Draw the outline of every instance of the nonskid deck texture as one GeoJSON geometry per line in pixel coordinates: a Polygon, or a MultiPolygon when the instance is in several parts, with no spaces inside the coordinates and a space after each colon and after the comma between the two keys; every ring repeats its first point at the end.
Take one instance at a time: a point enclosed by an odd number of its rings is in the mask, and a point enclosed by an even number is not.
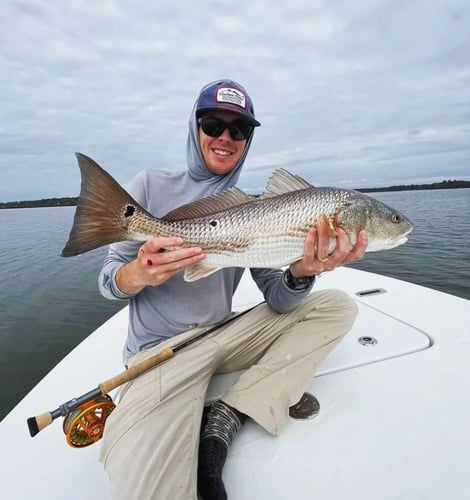
{"type": "MultiPolygon", "coordinates": [[[[313,420],[290,420],[282,435],[275,439],[253,423],[247,423],[231,447],[224,475],[230,497],[237,500],[260,499],[338,500],[345,498],[363,500],[440,500],[447,497],[457,500],[470,498],[470,466],[468,461],[470,400],[467,395],[470,376],[470,301],[390,278],[342,267],[320,278],[314,289],[341,288],[357,300],[360,312],[354,328],[321,366],[309,389],[319,400],[320,412],[313,420]]],[[[84,393],[122,370],[121,351],[127,328],[127,309],[123,309],[93,333],[48,374],[0,424],[1,440],[2,498],[15,499],[81,500],[85,491],[88,499],[109,499],[106,475],[97,460],[100,443],[81,449],[72,449],[66,443],[59,419],[31,440],[26,424],[27,417],[55,408],[62,402],[84,393]]],[[[235,301],[238,311],[262,300],[247,276],[238,289],[235,301]]],[[[232,380],[229,376],[215,378],[207,399],[218,398],[232,380]]]]}

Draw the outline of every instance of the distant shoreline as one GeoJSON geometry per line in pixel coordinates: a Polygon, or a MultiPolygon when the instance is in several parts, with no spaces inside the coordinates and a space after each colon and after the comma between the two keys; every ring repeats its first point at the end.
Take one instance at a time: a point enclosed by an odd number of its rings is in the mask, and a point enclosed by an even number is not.
{"type": "Polygon", "coordinates": [[[52,207],[76,206],[78,198],[76,197],[66,197],[62,198],[50,198],[38,200],[19,201],[9,202],[0,202],[0,209],[27,208],[52,207]]]}
{"type": "MultiPolygon", "coordinates": [[[[399,191],[424,190],[445,189],[470,188],[470,181],[458,180],[443,180],[445,181],[428,184],[422,184],[400,185],[376,188],[363,188],[355,189],[358,191],[366,193],[376,192],[399,191]]],[[[78,197],[63,197],[61,198],[50,198],[38,200],[6,202],[0,202],[0,209],[26,208],[51,207],[76,206],[77,204],[78,197]]]]}

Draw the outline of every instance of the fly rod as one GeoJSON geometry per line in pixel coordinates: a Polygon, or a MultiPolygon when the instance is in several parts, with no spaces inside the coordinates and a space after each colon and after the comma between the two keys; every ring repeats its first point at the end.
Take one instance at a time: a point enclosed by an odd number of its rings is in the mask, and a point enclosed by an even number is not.
{"type": "Polygon", "coordinates": [[[108,393],[125,383],[130,381],[174,356],[179,351],[198,341],[257,307],[256,305],[239,314],[231,316],[226,320],[175,346],[166,348],[160,352],[142,361],[111,378],[101,383],[94,389],[78,397],[64,403],[54,410],[27,419],[27,424],[32,438],[60,416],[64,417],[63,430],[66,435],[66,441],[73,447],[85,447],[101,439],[103,434],[105,421],[115,407],[114,403],[108,393]]]}

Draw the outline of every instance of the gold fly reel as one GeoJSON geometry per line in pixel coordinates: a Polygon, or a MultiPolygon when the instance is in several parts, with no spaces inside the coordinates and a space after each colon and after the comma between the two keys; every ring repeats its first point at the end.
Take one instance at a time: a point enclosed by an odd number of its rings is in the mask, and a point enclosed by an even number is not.
{"type": "Polygon", "coordinates": [[[114,409],[115,405],[109,395],[103,395],[86,403],[76,410],[73,411],[66,416],[63,423],[63,429],[67,442],[70,446],[79,448],[88,446],[101,439],[104,431],[104,427],[106,419],[114,409]]]}

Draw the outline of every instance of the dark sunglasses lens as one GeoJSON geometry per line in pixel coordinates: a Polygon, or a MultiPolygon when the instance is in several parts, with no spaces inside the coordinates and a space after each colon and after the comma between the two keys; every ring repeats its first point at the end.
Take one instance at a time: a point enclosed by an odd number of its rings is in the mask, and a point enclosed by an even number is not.
{"type": "Polygon", "coordinates": [[[223,121],[217,118],[204,117],[200,121],[203,132],[207,135],[211,137],[219,137],[223,133],[225,126],[223,121]]]}
{"type": "Polygon", "coordinates": [[[242,120],[236,120],[229,125],[229,132],[233,140],[243,140],[248,138],[251,132],[251,127],[246,121],[242,120]]]}
{"type": "Polygon", "coordinates": [[[210,137],[219,137],[227,127],[230,135],[233,140],[243,140],[248,138],[251,132],[251,126],[243,120],[237,120],[231,123],[226,123],[221,119],[213,117],[202,117],[200,121],[203,132],[210,137]]]}

